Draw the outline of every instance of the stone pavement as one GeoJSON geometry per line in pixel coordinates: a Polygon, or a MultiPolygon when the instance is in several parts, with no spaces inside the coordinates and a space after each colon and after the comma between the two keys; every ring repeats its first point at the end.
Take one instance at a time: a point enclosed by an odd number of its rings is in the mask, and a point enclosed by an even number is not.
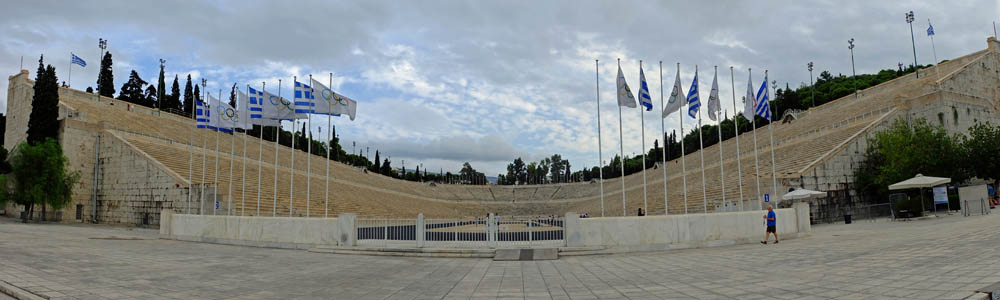
{"type": "Polygon", "coordinates": [[[442,299],[491,298],[572,299],[960,299],[1000,279],[1000,214],[964,218],[959,215],[927,220],[814,226],[813,236],[784,241],[777,245],[750,244],[715,248],[598,256],[564,257],[554,261],[500,262],[487,259],[467,259],[357,256],[159,240],[155,231],[91,225],[22,224],[0,217],[0,280],[54,299],[442,299]]]}

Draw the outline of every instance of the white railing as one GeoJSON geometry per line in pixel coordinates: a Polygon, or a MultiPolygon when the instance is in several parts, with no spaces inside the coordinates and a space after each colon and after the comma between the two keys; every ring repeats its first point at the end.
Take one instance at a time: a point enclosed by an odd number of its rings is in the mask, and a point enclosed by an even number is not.
{"type": "Polygon", "coordinates": [[[357,237],[357,245],[363,247],[396,247],[457,248],[511,248],[541,246],[561,247],[565,245],[563,221],[562,217],[495,217],[460,219],[425,219],[420,215],[415,219],[371,218],[356,219],[357,237]]]}

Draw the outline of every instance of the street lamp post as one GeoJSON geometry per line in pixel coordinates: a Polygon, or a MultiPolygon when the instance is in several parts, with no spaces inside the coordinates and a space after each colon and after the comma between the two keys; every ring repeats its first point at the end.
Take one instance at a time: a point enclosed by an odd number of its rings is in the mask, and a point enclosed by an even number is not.
{"type": "Polygon", "coordinates": [[[906,17],[906,21],[909,25],[911,33],[911,43],[913,47],[914,62],[914,66],[916,77],[919,78],[919,74],[916,54],[915,49],[915,41],[913,32],[912,23],[914,20],[914,15],[913,10],[905,14],[906,17]]]}
{"type": "MultiPolygon", "coordinates": [[[[772,99],[770,100],[773,104],[775,107],[772,109],[774,109],[774,113],[777,114],[779,109],[775,106],[777,105],[777,89],[776,80],[772,80],[771,82],[771,86],[773,93],[772,99]]],[[[775,116],[772,116],[771,120],[769,120],[769,121],[773,120],[775,116]]],[[[780,119],[781,116],[776,116],[780,119]]]]}
{"type": "Polygon", "coordinates": [[[810,74],[810,78],[811,96],[812,107],[815,107],[815,89],[813,79],[813,72],[812,74],[813,68],[813,62],[809,62],[807,65],[808,70],[810,74]]]}
{"type": "Polygon", "coordinates": [[[853,74],[852,78],[853,86],[854,86],[856,99],[859,98],[856,82],[856,73],[855,62],[853,52],[854,47],[855,47],[853,38],[852,38],[848,41],[849,45],[848,49],[849,48],[851,53],[852,67],[852,74],[853,74]]]}

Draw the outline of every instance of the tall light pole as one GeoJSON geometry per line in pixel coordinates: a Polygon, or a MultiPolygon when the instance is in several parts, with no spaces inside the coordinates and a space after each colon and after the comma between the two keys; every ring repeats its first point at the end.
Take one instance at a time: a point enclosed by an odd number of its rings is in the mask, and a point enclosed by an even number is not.
{"type": "Polygon", "coordinates": [[[912,23],[914,20],[914,15],[913,11],[911,11],[905,14],[906,18],[906,21],[909,25],[911,33],[911,43],[913,47],[914,62],[914,66],[917,79],[918,77],[919,79],[919,74],[916,54],[915,49],[915,41],[913,32],[912,23]]]}
{"type": "Polygon", "coordinates": [[[848,41],[849,45],[848,49],[849,48],[851,53],[852,67],[852,74],[853,74],[852,78],[853,86],[854,86],[856,99],[859,98],[858,93],[856,82],[856,73],[855,62],[853,52],[854,47],[855,47],[853,38],[852,38],[848,41]]]}
{"type": "Polygon", "coordinates": [[[807,65],[808,70],[810,74],[810,78],[811,96],[812,107],[815,107],[815,89],[813,79],[813,72],[812,74],[814,64],[812,63],[814,62],[809,62],[807,65]]]}
{"type": "MultiPolygon", "coordinates": [[[[104,40],[103,38],[99,38],[99,46],[100,50],[99,61],[99,65],[101,65],[100,63],[103,59],[104,53],[107,47],[107,44],[108,40],[104,40]]],[[[100,95],[101,79],[101,73],[103,66],[100,66],[98,70],[99,70],[97,86],[97,94],[100,95]]]]}
{"type": "MultiPolygon", "coordinates": [[[[772,95],[773,95],[770,100],[773,104],[775,106],[777,105],[777,89],[776,80],[772,80],[771,83],[771,87],[774,92],[772,95]]],[[[774,107],[774,113],[777,114],[778,112],[778,108],[774,107]]],[[[773,115],[770,121],[769,119],[769,123],[774,120],[774,116],[773,115]]],[[[777,116],[780,118],[781,120],[781,116],[777,116]]]]}
{"type": "MultiPolygon", "coordinates": [[[[165,83],[162,87],[158,85],[157,88],[159,89],[158,92],[156,107],[157,111],[159,111],[160,107],[160,103],[164,100],[162,100],[164,92],[163,90],[165,86],[165,83]]],[[[161,72],[163,70],[165,62],[165,60],[161,58],[160,60],[159,58],[161,72]]]]}

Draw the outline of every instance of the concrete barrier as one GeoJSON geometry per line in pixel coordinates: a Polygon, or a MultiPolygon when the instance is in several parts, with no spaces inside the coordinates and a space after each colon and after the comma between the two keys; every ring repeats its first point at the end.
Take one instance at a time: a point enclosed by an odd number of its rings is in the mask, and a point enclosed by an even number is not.
{"type": "Polygon", "coordinates": [[[164,209],[161,216],[165,216],[161,222],[160,234],[161,238],[200,242],[262,247],[307,249],[318,246],[354,245],[353,240],[356,236],[353,228],[344,228],[340,219],[350,219],[353,226],[353,215],[340,218],[265,217],[213,216],[176,214],[164,209]]]}
{"type": "MultiPolygon", "coordinates": [[[[762,238],[765,230],[763,220],[766,210],[757,211],[658,216],[631,217],[580,218],[575,214],[566,214],[566,243],[568,247],[600,247],[613,248],[625,251],[651,251],[680,248],[694,248],[756,242],[762,238]]],[[[777,232],[780,239],[791,238],[810,230],[808,216],[809,208],[807,203],[802,203],[793,208],[775,209],[777,220],[777,232]]]]}

